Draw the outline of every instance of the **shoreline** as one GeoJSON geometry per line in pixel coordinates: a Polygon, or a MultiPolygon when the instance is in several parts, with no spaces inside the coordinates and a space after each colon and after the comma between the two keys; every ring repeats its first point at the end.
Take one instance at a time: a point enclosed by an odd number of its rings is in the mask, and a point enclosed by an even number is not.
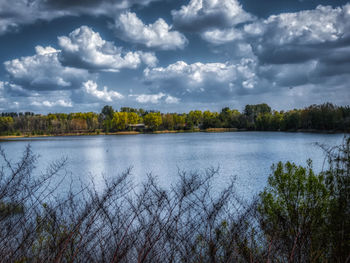
{"type": "Polygon", "coordinates": [[[324,131],[318,130],[300,130],[278,131],[255,131],[243,129],[231,128],[211,128],[203,130],[198,129],[192,130],[168,130],[148,132],[130,131],[125,131],[106,133],[102,132],[98,133],[94,132],[95,133],[75,133],[55,134],[33,135],[29,134],[13,135],[6,135],[0,136],[0,140],[12,139],[23,138],[30,138],[53,137],[84,136],[114,135],[128,135],[151,134],[160,134],[183,133],[197,133],[201,132],[206,133],[215,133],[238,132],[273,132],[296,133],[308,133],[331,134],[337,134],[342,133],[349,134],[350,131],[345,131],[323,130],[324,131]]]}

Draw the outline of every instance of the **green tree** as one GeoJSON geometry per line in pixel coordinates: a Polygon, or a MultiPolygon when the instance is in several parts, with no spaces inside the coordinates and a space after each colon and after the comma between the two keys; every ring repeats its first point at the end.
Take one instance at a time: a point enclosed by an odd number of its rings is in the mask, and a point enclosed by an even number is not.
{"type": "Polygon", "coordinates": [[[202,127],[203,129],[210,128],[216,128],[221,127],[221,123],[222,124],[219,117],[219,114],[216,112],[204,111],[202,117],[202,127]]]}
{"type": "Polygon", "coordinates": [[[220,115],[221,127],[230,128],[237,128],[239,125],[239,118],[241,114],[240,114],[238,110],[231,110],[230,108],[226,107],[221,110],[220,115]]]}
{"type": "Polygon", "coordinates": [[[91,131],[93,131],[98,128],[98,116],[97,114],[92,112],[87,112],[89,113],[85,113],[84,119],[85,117],[87,124],[87,128],[91,131]]]}
{"type": "Polygon", "coordinates": [[[101,112],[104,116],[106,120],[107,119],[112,120],[114,116],[114,108],[113,110],[112,106],[107,105],[105,106],[104,106],[101,112]]]}
{"type": "Polygon", "coordinates": [[[296,109],[289,111],[284,114],[284,121],[283,128],[286,130],[296,130],[300,128],[301,126],[301,111],[296,109]]]}
{"type": "Polygon", "coordinates": [[[271,119],[270,126],[271,130],[275,130],[273,131],[279,130],[281,129],[283,121],[283,112],[274,111],[271,119]]]}
{"type": "Polygon", "coordinates": [[[190,111],[187,115],[186,122],[189,129],[196,128],[194,127],[199,127],[202,122],[202,116],[203,118],[202,111],[196,110],[194,111],[190,111]]]}
{"type": "Polygon", "coordinates": [[[162,123],[162,118],[160,113],[159,112],[157,113],[148,113],[148,114],[144,116],[144,122],[147,127],[152,130],[157,130],[162,123]]]}
{"type": "Polygon", "coordinates": [[[114,116],[114,111],[112,107],[107,105],[105,106],[104,106],[101,112],[103,119],[103,127],[106,132],[108,132],[112,129],[113,123],[112,125],[112,120],[114,116]]]}
{"type": "Polygon", "coordinates": [[[263,104],[249,105],[249,104],[245,106],[244,113],[244,114],[247,118],[247,128],[250,129],[255,129],[255,121],[259,114],[264,114],[271,113],[271,108],[265,103],[261,103],[263,104]]]}
{"type": "Polygon", "coordinates": [[[12,130],[12,128],[14,121],[12,117],[0,117],[0,131],[1,133],[6,132],[8,132],[12,130]]]}
{"type": "Polygon", "coordinates": [[[186,121],[184,116],[183,115],[175,114],[177,113],[173,114],[174,127],[176,130],[180,130],[185,128],[186,124],[186,121]]]}
{"type": "Polygon", "coordinates": [[[168,114],[163,114],[162,117],[162,125],[165,130],[174,130],[174,119],[173,114],[166,113],[168,114]]]}
{"type": "Polygon", "coordinates": [[[139,115],[135,112],[128,112],[127,115],[128,124],[138,124],[140,122],[140,118],[139,115]]]}
{"type": "Polygon", "coordinates": [[[138,112],[138,110],[134,108],[128,107],[121,107],[120,112],[129,112],[127,113],[132,112],[138,112]]]}
{"type": "Polygon", "coordinates": [[[117,130],[121,131],[122,130],[126,130],[128,123],[128,113],[126,112],[115,112],[112,121],[112,128],[113,130],[117,130]]]}
{"type": "Polygon", "coordinates": [[[266,131],[271,129],[270,126],[271,128],[272,119],[273,117],[271,113],[259,113],[256,119],[256,124],[255,124],[257,129],[259,130],[266,131]]]}

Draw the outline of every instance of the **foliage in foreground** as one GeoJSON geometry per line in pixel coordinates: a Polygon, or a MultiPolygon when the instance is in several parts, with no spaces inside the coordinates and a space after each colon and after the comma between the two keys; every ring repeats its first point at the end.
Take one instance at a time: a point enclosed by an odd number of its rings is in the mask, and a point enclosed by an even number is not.
{"type": "Polygon", "coordinates": [[[341,145],[333,148],[324,148],[329,163],[328,168],[318,175],[313,172],[310,160],[305,168],[289,162],[273,166],[266,189],[256,198],[247,203],[241,200],[235,193],[234,182],[220,192],[213,188],[213,181],[217,175],[217,169],[207,169],[205,174],[180,172],[177,184],[168,189],[162,189],[151,175],[144,184],[134,187],[130,179],[130,171],[105,182],[104,191],[98,190],[93,186],[84,186],[71,188],[66,195],[58,194],[63,170],[66,160],[62,159],[53,164],[39,176],[35,174],[35,165],[37,158],[28,146],[21,160],[17,163],[10,162],[1,150],[4,165],[0,171],[0,256],[2,262],[347,262],[350,256],[350,211],[349,204],[350,138],[341,145]]]}
{"type": "Polygon", "coordinates": [[[284,262],[348,262],[350,258],[350,138],[346,138],[342,145],[330,148],[322,146],[326,153],[329,168],[317,175],[312,171],[312,161],[308,159],[308,166],[304,167],[288,162],[284,164],[280,162],[273,169],[273,173],[268,179],[268,187],[261,193],[258,207],[261,229],[265,238],[270,241],[270,246],[278,256],[278,260],[284,262]]]}

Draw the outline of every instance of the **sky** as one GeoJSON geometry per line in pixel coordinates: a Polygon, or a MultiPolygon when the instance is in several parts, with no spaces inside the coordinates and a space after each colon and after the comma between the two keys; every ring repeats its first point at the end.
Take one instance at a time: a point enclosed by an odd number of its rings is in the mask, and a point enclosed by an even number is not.
{"type": "Polygon", "coordinates": [[[185,112],[196,109],[217,111],[226,106],[240,110],[247,104],[268,103],[273,109],[286,110],[329,102],[339,105],[348,105],[350,101],[350,2],[339,0],[266,0],[262,1],[244,0],[0,0],[0,111],[31,111],[37,113],[62,112],[99,112],[104,105],[110,105],[117,109],[121,107],[133,107],[166,112],[185,112]]]}

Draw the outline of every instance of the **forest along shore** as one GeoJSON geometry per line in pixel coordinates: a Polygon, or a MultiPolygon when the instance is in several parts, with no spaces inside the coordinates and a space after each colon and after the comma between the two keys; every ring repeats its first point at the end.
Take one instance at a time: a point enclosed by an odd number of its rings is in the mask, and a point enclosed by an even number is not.
{"type": "Polygon", "coordinates": [[[328,103],[320,105],[312,105],[303,109],[296,109],[288,111],[280,111],[272,110],[270,105],[264,104],[246,105],[243,112],[225,107],[219,112],[194,110],[187,113],[164,113],[126,107],[122,107],[119,111],[115,111],[112,106],[105,105],[99,113],[90,112],[84,113],[50,113],[45,115],[28,112],[23,113],[11,112],[1,112],[0,117],[0,138],[32,137],[39,136],[61,136],[111,134],[113,135],[149,133],[203,132],[263,131],[309,132],[332,133],[346,133],[350,131],[350,106],[338,106],[328,103]]]}

